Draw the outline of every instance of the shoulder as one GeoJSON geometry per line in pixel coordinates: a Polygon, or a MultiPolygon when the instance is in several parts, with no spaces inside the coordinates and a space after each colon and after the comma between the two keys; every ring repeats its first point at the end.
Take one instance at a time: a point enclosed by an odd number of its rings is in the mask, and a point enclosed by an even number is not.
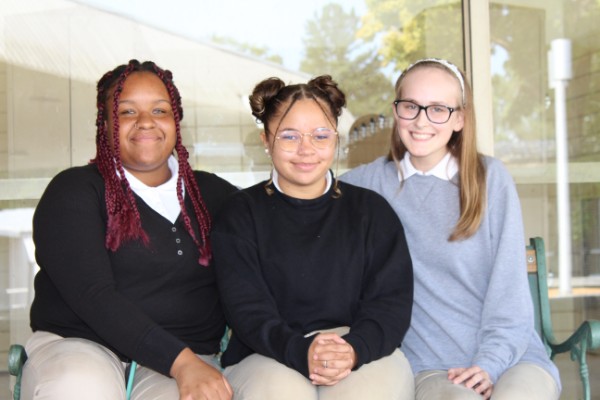
{"type": "Polygon", "coordinates": [[[95,192],[104,191],[104,181],[102,176],[94,163],[83,166],[72,167],[62,171],[52,178],[45,191],[42,197],[47,196],[53,193],[61,193],[64,195],[72,195],[76,193],[95,192]]]}
{"type": "Polygon", "coordinates": [[[226,180],[218,176],[217,174],[205,171],[196,170],[192,172],[194,172],[194,176],[201,190],[220,190],[231,193],[237,191],[236,187],[226,180]]]}
{"type": "Polygon", "coordinates": [[[502,161],[496,158],[489,156],[482,156],[483,161],[486,171],[486,176],[488,187],[491,188],[494,186],[514,185],[514,181],[508,170],[502,161]]]}
{"type": "Polygon", "coordinates": [[[387,157],[380,157],[370,163],[361,165],[341,175],[339,179],[342,181],[356,185],[370,188],[375,187],[375,181],[380,181],[384,182],[390,176],[397,177],[397,169],[395,163],[392,161],[387,160],[387,157]]]}
{"type": "Polygon", "coordinates": [[[339,186],[342,196],[338,199],[344,202],[349,203],[357,212],[370,218],[375,218],[382,217],[390,220],[397,220],[398,216],[389,203],[383,196],[374,190],[364,187],[355,185],[344,181],[340,181],[339,186]]]}
{"type": "Polygon", "coordinates": [[[267,181],[263,181],[247,188],[241,189],[231,195],[225,203],[224,208],[233,210],[243,210],[256,207],[257,204],[266,203],[266,201],[274,195],[269,196],[264,187],[267,181]]]}
{"type": "Polygon", "coordinates": [[[52,178],[41,197],[35,212],[35,220],[39,219],[40,215],[44,215],[51,218],[57,217],[66,218],[67,215],[79,215],[84,212],[94,212],[99,209],[105,209],[105,186],[103,178],[96,166],[93,164],[83,166],[73,167],[62,171],[52,178]]]}
{"type": "Polygon", "coordinates": [[[198,186],[198,188],[209,210],[214,214],[220,209],[226,199],[233,193],[239,191],[236,187],[226,180],[213,173],[204,171],[194,171],[194,176],[198,186]]]}
{"type": "Polygon", "coordinates": [[[269,197],[266,193],[264,187],[265,181],[248,188],[238,190],[228,196],[223,202],[221,210],[215,220],[215,231],[226,231],[250,224],[254,218],[258,213],[260,219],[264,216],[266,219],[268,211],[261,211],[262,208],[269,209],[259,205],[267,203],[264,200],[269,197]]]}

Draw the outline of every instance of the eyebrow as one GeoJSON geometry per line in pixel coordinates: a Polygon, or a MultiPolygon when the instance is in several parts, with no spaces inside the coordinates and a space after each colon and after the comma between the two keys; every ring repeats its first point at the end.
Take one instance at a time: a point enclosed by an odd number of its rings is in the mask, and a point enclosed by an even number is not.
{"type": "MultiPolygon", "coordinates": [[[[126,104],[130,104],[137,103],[133,100],[123,99],[119,99],[119,104],[128,103],[126,104]]],[[[164,99],[160,99],[153,102],[156,104],[164,102],[169,104],[170,106],[172,101],[164,99]]]]}
{"type": "MultiPolygon", "coordinates": [[[[434,101],[427,104],[427,106],[432,105],[440,105],[448,107],[448,105],[446,105],[451,103],[448,103],[440,101],[434,101]]],[[[409,98],[401,98],[400,101],[409,101],[419,105],[424,106],[423,104],[413,99],[409,98]]]]}

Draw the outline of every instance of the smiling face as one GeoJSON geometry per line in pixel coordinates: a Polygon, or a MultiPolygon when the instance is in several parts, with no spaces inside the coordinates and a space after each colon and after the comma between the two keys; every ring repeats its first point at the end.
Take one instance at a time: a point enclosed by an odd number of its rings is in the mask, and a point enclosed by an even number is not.
{"type": "Polygon", "coordinates": [[[332,125],[333,118],[327,117],[323,110],[313,99],[302,99],[295,102],[284,117],[277,116],[268,122],[268,128],[274,131],[267,136],[264,132],[261,137],[265,146],[270,152],[273,164],[278,174],[278,183],[283,193],[296,198],[308,199],[322,196],[326,186],[326,175],[333,162],[336,147],[335,140],[329,147],[322,149],[315,148],[306,134],[295,151],[283,151],[275,137],[284,130],[294,130],[304,133],[313,132],[319,128],[327,128],[335,131],[336,127],[332,125]]]}
{"type": "MultiPolygon", "coordinates": [[[[119,131],[119,148],[121,160],[123,167],[141,181],[150,186],[157,186],[167,181],[171,175],[167,161],[172,153],[176,143],[176,125],[169,94],[162,80],[154,74],[149,72],[134,72],[124,82],[118,105],[119,131]]],[[[111,95],[107,103],[108,115],[107,125],[109,137],[113,138],[113,104],[111,95]]]]}
{"type": "Polygon", "coordinates": [[[408,100],[422,106],[441,105],[457,109],[452,114],[447,122],[442,124],[436,124],[429,121],[423,109],[414,120],[407,120],[399,118],[394,111],[394,117],[397,125],[400,138],[410,155],[411,163],[419,170],[425,172],[435,167],[448,151],[447,145],[453,133],[462,130],[464,123],[463,114],[460,109],[461,97],[461,90],[459,82],[450,72],[434,67],[419,67],[408,72],[403,80],[398,99],[408,100]]]}

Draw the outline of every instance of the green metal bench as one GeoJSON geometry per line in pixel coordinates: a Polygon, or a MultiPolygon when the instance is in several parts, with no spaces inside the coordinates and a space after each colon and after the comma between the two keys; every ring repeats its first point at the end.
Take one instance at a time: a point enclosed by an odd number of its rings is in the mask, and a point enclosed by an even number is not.
{"type": "MultiPolygon", "coordinates": [[[[569,352],[572,360],[578,362],[580,375],[583,387],[584,400],[591,400],[589,372],[586,358],[588,350],[600,348],[600,321],[589,320],[583,322],[575,332],[566,340],[559,343],[554,337],[551,320],[547,281],[547,273],[544,243],[542,237],[530,238],[530,243],[527,247],[527,266],[529,283],[535,310],[535,326],[542,339],[550,357],[553,359],[557,354],[569,352]]],[[[8,363],[8,368],[10,375],[15,376],[16,380],[13,391],[13,400],[20,400],[20,391],[22,368],[27,358],[24,347],[15,343],[9,348],[8,363]]],[[[224,336],[221,346],[222,350],[226,347],[230,332],[228,330],[224,336]]]]}
{"type": "Polygon", "coordinates": [[[584,400],[591,400],[589,372],[586,358],[588,350],[600,348],[600,321],[590,320],[583,322],[574,333],[569,336],[565,341],[559,342],[555,339],[552,327],[547,281],[547,272],[544,243],[541,237],[530,238],[530,243],[527,247],[527,264],[529,284],[535,308],[535,326],[543,341],[549,356],[553,359],[557,354],[569,352],[571,360],[576,361],[579,365],[579,372],[583,388],[584,400]]]}
{"type": "Polygon", "coordinates": [[[13,390],[13,400],[20,400],[21,379],[23,366],[27,358],[26,352],[23,346],[19,344],[14,344],[10,346],[8,356],[8,370],[9,374],[16,377],[16,381],[13,390]]]}

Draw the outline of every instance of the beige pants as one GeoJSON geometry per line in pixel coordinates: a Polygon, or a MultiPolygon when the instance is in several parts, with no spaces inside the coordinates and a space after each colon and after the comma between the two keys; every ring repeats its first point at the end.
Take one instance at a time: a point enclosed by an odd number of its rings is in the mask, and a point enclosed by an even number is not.
{"type": "MultiPolygon", "coordinates": [[[[103,346],[89,340],[76,338],[65,338],[51,333],[38,331],[33,334],[26,344],[28,359],[24,367],[22,381],[21,400],[126,400],[126,383],[125,370],[128,364],[122,363],[115,354],[103,346]]],[[[131,399],[136,400],[179,400],[179,391],[175,380],[144,367],[137,367],[131,399]]],[[[199,356],[205,361],[219,368],[212,356],[199,356]]]]}
{"type": "MultiPolygon", "coordinates": [[[[560,394],[556,383],[550,374],[542,368],[532,363],[519,363],[505,372],[494,385],[492,396],[492,400],[557,400],[560,394]]],[[[482,400],[481,396],[474,391],[463,386],[453,384],[447,377],[447,370],[434,370],[432,371],[424,371],[416,375],[415,379],[416,393],[416,400],[482,400]]]]}
{"type": "Polygon", "coordinates": [[[235,400],[311,400],[315,399],[324,400],[414,400],[414,382],[409,363],[402,352],[398,349],[391,355],[364,365],[334,386],[315,386],[308,379],[298,372],[270,358],[255,354],[251,355],[235,365],[226,368],[224,374],[233,388],[235,400]]]}

